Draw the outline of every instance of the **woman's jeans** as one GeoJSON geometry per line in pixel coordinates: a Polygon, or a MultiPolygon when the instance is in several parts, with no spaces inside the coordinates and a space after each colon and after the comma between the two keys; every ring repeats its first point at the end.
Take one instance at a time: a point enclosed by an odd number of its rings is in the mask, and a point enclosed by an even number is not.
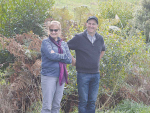
{"type": "Polygon", "coordinates": [[[78,88],[79,102],[78,109],[79,113],[95,113],[95,104],[97,97],[99,88],[100,74],[98,73],[91,74],[87,73],[77,73],[77,80],[78,88]]]}
{"type": "Polygon", "coordinates": [[[63,83],[61,87],[59,84],[59,78],[57,77],[53,77],[45,76],[41,75],[41,84],[42,90],[43,102],[42,109],[41,113],[59,113],[61,99],[62,99],[64,87],[64,85],[63,83]]]}

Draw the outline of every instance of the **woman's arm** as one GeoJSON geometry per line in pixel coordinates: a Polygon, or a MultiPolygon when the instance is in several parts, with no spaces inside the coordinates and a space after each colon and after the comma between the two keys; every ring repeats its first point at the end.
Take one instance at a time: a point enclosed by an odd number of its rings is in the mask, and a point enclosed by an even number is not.
{"type": "Polygon", "coordinates": [[[53,51],[51,46],[49,42],[45,40],[43,41],[42,42],[41,49],[41,53],[42,51],[44,55],[45,53],[45,56],[49,58],[50,60],[57,61],[61,61],[61,60],[66,58],[66,54],[62,54],[56,53],[53,51]]]}
{"type": "Polygon", "coordinates": [[[65,51],[62,52],[66,54],[65,58],[60,61],[61,62],[68,64],[71,64],[72,62],[72,56],[68,47],[67,43],[65,41],[64,44],[65,51]]]}

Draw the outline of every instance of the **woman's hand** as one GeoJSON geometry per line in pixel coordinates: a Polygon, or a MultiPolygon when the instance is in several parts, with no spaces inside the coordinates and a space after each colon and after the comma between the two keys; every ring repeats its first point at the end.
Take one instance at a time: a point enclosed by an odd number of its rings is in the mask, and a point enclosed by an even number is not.
{"type": "Polygon", "coordinates": [[[51,52],[51,53],[55,53],[52,49],[51,52]]]}

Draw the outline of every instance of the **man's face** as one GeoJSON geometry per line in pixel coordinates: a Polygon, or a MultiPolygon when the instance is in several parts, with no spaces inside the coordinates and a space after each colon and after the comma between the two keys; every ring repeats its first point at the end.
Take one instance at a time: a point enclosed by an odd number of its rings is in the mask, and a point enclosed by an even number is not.
{"type": "Polygon", "coordinates": [[[95,33],[98,27],[98,25],[94,19],[89,20],[86,24],[86,25],[88,33],[95,33]]]}

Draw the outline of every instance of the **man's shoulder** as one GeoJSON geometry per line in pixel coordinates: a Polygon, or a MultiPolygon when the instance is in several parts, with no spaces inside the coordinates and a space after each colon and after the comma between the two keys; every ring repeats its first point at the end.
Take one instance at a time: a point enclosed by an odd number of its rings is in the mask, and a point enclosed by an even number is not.
{"type": "Polygon", "coordinates": [[[86,36],[86,33],[84,32],[79,32],[81,33],[76,33],[74,36],[74,38],[80,38],[80,39],[86,36]]]}
{"type": "Polygon", "coordinates": [[[81,33],[76,33],[75,36],[80,36],[84,35],[84,32],[79,32],[81,33]]]}
{"type": "Polygon", "coordinates": [[[103,38],[103,36],[96,32],[95,36],[99,38],[103,38]]]}
{"type": "Polygon", "coordinates": [[[98,33],[95,34],[97,35],[95,35],[97,39],[101,40],[99,41],[104,41],[103,36],[98,33]]]}

